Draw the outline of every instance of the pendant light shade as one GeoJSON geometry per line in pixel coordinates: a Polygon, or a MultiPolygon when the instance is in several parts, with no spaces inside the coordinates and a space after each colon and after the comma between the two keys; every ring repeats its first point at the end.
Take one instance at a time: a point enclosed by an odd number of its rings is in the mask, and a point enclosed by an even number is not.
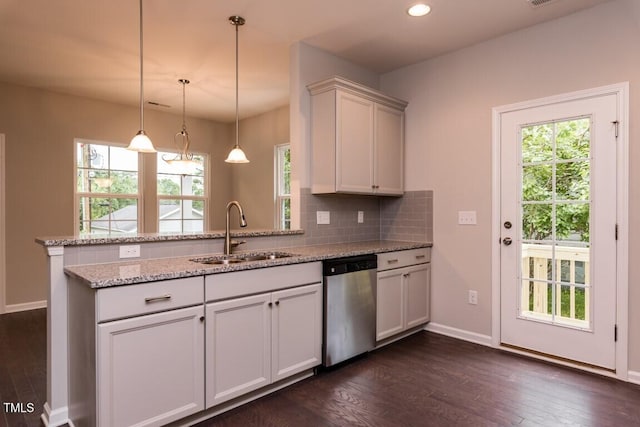
{"type": "Polygon", "coordinates": [[[152,142],[145,132],[141,129],[132,139],[127,149],[134,151],[151,153],[156,152],[152,142]]]}
{"type": "Polygon", "coordinates": [[[139,23],[140,35],[139,43],[140,45],[140,98],[139,102],[140,112],[140,129],[131,141],[127,149],[140,152],[146,152],[151,153],[156,151],[150,138],[146,134],[144,130],[144,103],[143,80],[143,15],[142,0],[139,1],[140,24],[139,23]]]}
{"type": "Polygon", "coordinates": [[[191,82],[186,79],[179,79],[178,81],[182,86],[183,105],[182,120],[182,130],[174,135],[174,142],[180,151],[176,156],[165,158],[163,155],[163,160],[170,165],[175,172],[183,175],[194,174],[197,170],[199,164],[196,160],[195,162],[193,153],[188,152],[191,141],[186,126],[186,103],[185,86],[191,82]]]}
{"type": "Polygon", "coordinates": [[[249,161],[246,156],[244,152],[239,146],[235,146],[230,152],[225,162],[232,163],[249,163],[249,161]]]}
{"type": "Polygon", "coordinates": [[[249,163],[249,161],[239,145],[239,119],[238,96],[238,31],[238,27],[245,24],[245,19],[239,16],[231,16],[229,19],[230,23],[235,26],[236,38],[235,46],[236,48],[236,77],[235,81],[236,85],[236,108],[235,131],[235,143],[234,147],[229,154],[225,162],[230,163],[249,163]]]}

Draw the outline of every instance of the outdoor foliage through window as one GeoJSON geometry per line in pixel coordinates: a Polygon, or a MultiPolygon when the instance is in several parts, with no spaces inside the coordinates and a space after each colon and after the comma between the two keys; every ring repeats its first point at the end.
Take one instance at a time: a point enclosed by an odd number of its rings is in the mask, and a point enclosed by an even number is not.
{"type": "Polygon", "coordinates": [[[76,142],[76,195],[78,203],[79,234],[88,234],[134,233],[138,231],[138,201],[139,197],[138,168],[138,154],[121,147],[85,142],[76,142]]]}
{"type": "Polygon", "coordinates": [[[175,170],[173,166],[167,163],[163,158],[169,158],[175,155],[174,153],[167,153],[157,152],[157,173],[158,214],[159,232],[166,233],[203,232],[205,225],[207,198],[207,192],[205,174],[206,160],[203,155],[194,155],[194,161],[199,165],[187,173],[175,170]]]}
{"type": "Polygon", "coordinates": [[[290,186],[291,167],[290,154],[290,144],[284,144],[276,147],[276,208],[277,228],[282,229],[291,229],[291,199],[290,195],[291,191],[290,186]]]}
{"type": "Polygon", "coordinates": [[[555,238],[589,242],[590,179],[590,120],[586,118],[575,120],[531,126],[522,129],[522,161],[523,239],[538,241],[552,239],[555,232],[555,238]]]}

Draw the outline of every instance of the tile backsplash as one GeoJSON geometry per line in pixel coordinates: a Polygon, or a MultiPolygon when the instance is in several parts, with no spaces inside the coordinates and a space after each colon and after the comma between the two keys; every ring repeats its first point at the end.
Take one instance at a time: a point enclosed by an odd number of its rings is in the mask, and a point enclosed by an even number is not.
{"type": "Polygon", "coordinates": [[[372,240],[431,241],[433,234],[432,225],[433,191],[414,191],[406,192],[403,197],[386,197],[347,195],[312,195],[310,189],[304,188],[300,192],[301,220],[301,228],[305,231],[304,240],[306,245],[354,242],[372,240]],[[317,224],[316,211],[330,211],[330,225],[317,224]],[[358,210],[364,212],[364,223],[357,223],[358,210]]]}
{"type": "Polygon", "coordinates": [[[405,193],[403,197],[399,198],[389,198],[381,199],[380,208],[380,240],[387,240],[414,241],[433,241],[433,191],[410,191],[405,193]]]}

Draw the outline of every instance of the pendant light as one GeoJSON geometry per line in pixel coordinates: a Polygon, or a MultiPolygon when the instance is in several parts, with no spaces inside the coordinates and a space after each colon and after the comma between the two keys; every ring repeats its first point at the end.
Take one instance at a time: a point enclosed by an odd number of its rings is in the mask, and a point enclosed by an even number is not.
{"type": "Polygon", "coordinates": [[[186,100],[185,91],[186,85],[190,83],[190,81],[186,79],[179,79],[178,81],[182,86],[183,103],[182,118],[182,130],[174,135],[174,142],[181,151],[173,157],[166,158],[163,155],[163,160],[170,165],[176,172],[184,175],[195,173],[199,163],[193,160],[193,153],[189,153],[190,139],[186,126],[186,100]]]}
{"type": "Polygon", "coordinates": [[[127,149],[134,151],[151,153],[156,152],[152,142],[145,132],[144,129],[144,104],[143,81],[143,17],[142,0],[140,0],[139,3],[140,21],[139,25],[140,31],[140,38],[139,42],[140,46],[140,98],[139,102],[140,106],[140,129],[131,141],[127,149]]]}
{"type": "Polygon", "coordinates": [[[236,108],[235,131],[235,143],[234,147],[230,152],[225,162],[230,163],[249,163],[249,161],[239,145],[239,120],[238,97],[238,31],[238,27],[245,24],[245,19],[239,16],[231,16],[229,19],[230,23],[235,26],[236,34],[236,89],[236,108]]]}

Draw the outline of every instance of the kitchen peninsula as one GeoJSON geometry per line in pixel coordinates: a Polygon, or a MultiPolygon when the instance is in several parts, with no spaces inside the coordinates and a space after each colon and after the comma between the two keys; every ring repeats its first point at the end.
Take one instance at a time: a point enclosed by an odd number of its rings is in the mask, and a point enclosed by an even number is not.
{"type": "MultiPolygon", "coordinates": [[[[180,359],[190,364],[187,370],[192,376],[185,382],[199,391],[199,395],[179,406],[174,412],[158,414],[158,419],[147,425],[163,425],[169,422],[190,423],[209,417],[313,374],[313,368],[319,364],[321,326],[322,276],[321,261],[346,256],[383,253],[429,247],[429,242],[372,241],[310,246],[303,246],[302,231],[250,231],[233,233],[233,237],[247,240],[241,253],[254,254],[284,253],[288,256],[271,259],[248,260],[227,264],[206,264],[196,261],[204,256],[221,253],[222,235],[211,233],[192,235],[142,235],[114,238],[44,238],[36,240],[44,246],[49,257],[47,401],[42,418],[46,425],[60,425],[71,419],[75,425],[103,425],[118,424],[118,415],[108,408],[114,399],[96,398],[105,385],[100,383],[101,369],[98,362],[100,335],[105,329],[104,337],[114,337],[112,327],[120,322],[131,323],[127,328],[143,328],[149,324],[136,324],[146,318],[164,325],[178,325],[178,329],[169,332],[165,337],[181,337],[187,341],[174,347],[189,347],[197,357],[192,360],[180,359]],[[216,372],[210,365],[215,350],[209,347],[209,328],[205,349],[203,323],[208,329],[216,313],[230,309],[230,302],[258,297],[269,298],[276,305],[286,298],[299,298],[300,303],[295,310],[281,315],[306,316],[298,322],[293,317],[286,323],[308,328],[308,335],[313,337],[304,349],[291,353],[302,358],[300,363],[278,354],[284,352],[282,345],[266,352],[273,358],[273,374],[259,382],[248,381],[242,387],[226,388],[222,373],[212,379],[208,372],[216,372]],[[140,259],[119,260],[120,248],[139,244],[140,259]],[[136,297],[151,299],[137,308],[133,301],[136,297]],[[88,382],[82,381],[88,371],[96,374],[88,382]],[[204,375],[204,362],[209,367],[204,375]]],[[[235,325],[232,335],[241,331],[241,325],[235,325]]],[[[282,337],[298,331],[290,331],[282,331],[282,337]]],[[[148,387],[157,387],[156,382],[150,380],[148,387]]]]}

